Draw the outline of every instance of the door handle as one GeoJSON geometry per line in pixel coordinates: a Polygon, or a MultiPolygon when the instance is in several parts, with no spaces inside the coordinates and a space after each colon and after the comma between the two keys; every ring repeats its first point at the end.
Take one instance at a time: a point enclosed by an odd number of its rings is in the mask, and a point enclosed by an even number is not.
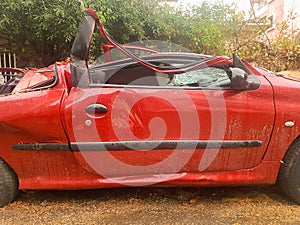
{"type": "Polygon", "coordinates": [[[95,104],[88,105],[86,109],[86,112],[89,114],[93,114],[91,115],[98,114],[104,114],[108,112],[108,110],[106,106],[102,104],[95,103],[95,104]]]}

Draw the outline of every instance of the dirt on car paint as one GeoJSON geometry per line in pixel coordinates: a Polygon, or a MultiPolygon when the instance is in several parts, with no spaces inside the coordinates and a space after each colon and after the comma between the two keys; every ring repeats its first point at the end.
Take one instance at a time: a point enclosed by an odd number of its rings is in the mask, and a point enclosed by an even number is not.
{"type": "Polygon", "coordinates": [[[288,201],[276,186],[268,186],[266,187],[233,187],[209,188],[126,188],[91,190],[73,191],[34,191],[20,192],[17,200],[9,205],[0,209],[0,224],[108,224],[231,224],[235,225],[242,224],[300,224],[300,206],[294,204],[288,201]]]}

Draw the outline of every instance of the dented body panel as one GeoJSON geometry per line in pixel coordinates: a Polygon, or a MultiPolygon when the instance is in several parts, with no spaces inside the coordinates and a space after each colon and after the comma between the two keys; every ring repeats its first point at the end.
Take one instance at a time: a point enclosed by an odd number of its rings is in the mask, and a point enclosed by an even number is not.
{"type": "MultiPolygon", "coordinates": [[[[232,185],[267,184],[276,182],[280,161],[289,145],[298,135],[297,128],[288,128],[276,125],[281,122],[285,122],[284,114],[278,119],[275,115],[275,107],[280,108],[274,101],[273,89],[268,80],[264,76],[260,76],[261,86],[257,91],[244,92],[227,90],[209,90],[205,91],[185,90],[175,92],[167,90],[144,89],[96,88],[87,89],[73,88],[68,88],[66,76],[70,75],[69,65],[62,65],[58,67],[60,80],[58,84],[50,90],[43,90],[5,96],[1,98],[0,107],[12,109],[10,113],[3,117],[1,125],[1,135],[7,140],[2,146],[1,156],[16,172],[20,180],[20,189],[71,189],[109,187],[121,186],[138,182],[140,185],[167,177],[160,185],[164,186],[181,185],[232,185]],[[90,162],[85,153],[81,151],[63,150],[13,150],[11,145],[25,143],[53,143],[69,145],[69,143],[80,142],[110,141],[120,141],[116,133],[124,134],[123,141],[131,138],[127,128],[135,135],[136,139],[149,139],[151,129],[149,123],[153,117],[157,116],[163,119],[167,124],[168,130],[165,135],[167,140],[177,140],[180,135],[180,120],[176,107],[166,101],[177,102],[184,102],[186,96],[193,102],[195,111],[188,111],[194,109],[186,106],[186,113],[191,113],[191,118],[198,117],[198,122],[201,126],[199,132],[186,134],[184,140],[207,140],[212,139],[212,126],[225,126],[224,133],[213,138],[227,140],[262,140],[262,145],[257,147],[241,148],[220,148],[210,165],[206,167],[200,160],[217,149],[196,149],[190,153],[188,149],[180,149],[181,153],[188,155],[188,160],[182,164],[180,169],[165,167],[161,170],[135,173],[131,171],[118,171],[111,174],[117,181],[107,179],[90,166],[90,162]],[[85,107],[99,100],[108,107],[110,113],[98,116],[90,115],[85,111],[85,107]],[[127,117],[119,117],[114,121],[112,114],[126,112],[126,108],[130,107],[133,98],[144,99],[134,106],[127,117]],[[224,104],[226,111],[216,108],[214,112],[221,116],[225,112],[226,117],[217,119],[215,124],[206,123],[212,120],[212,107],[224,104]],[[96,125],[97,135],[93,134],[85,124],[86,120],[92,120],[96,125]],[[280,135],[274,138],[274,133],[283,131],[279,129],[287,129],[285,141],[280,141],[280,135]],[[14,114],[15,110],[22,111],[25,105],[34,105],[26,113],[14,114]],[[76,132],[83,133],[79,141],[76,132]],[[219,100],[219,96],[223,96],[224,102],[219,100]],[[288,129],[295,129],[291,135],[288,129]],[[116,131],[113,123],[120,131],[116,131]],[[119,178],[123,183],[118,183],[119,178]]],[[[144,151],[119,150],[108,153],[121,161],[130,165],[139,166],[151,165],[162,161],[177,150],[171,149],[144,151]]],[[[91,158],[97,158],[96,163],[101,162],[101,152],[91,152],[87,151],[91,158]]],[[[287,94],[282,94],[283,101],[287,94]]]]}

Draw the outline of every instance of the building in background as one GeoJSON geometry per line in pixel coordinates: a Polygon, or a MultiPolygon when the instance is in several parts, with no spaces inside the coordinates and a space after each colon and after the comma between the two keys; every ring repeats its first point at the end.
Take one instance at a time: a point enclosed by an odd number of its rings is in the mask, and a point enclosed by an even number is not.
{"type": "Polygon", "coordinates": [[[251,0],[252,8],[253,12],[252,13],[258,18],[264,19],[268,23],[268,27],[266,33],[269,38],[274,38],[279,34],[279,30],[277,29],[276,24],[281,24],[285,21],[289,20],[288,28],[291,32],[295,32],[300,30],[300,0],[251,0]]]}

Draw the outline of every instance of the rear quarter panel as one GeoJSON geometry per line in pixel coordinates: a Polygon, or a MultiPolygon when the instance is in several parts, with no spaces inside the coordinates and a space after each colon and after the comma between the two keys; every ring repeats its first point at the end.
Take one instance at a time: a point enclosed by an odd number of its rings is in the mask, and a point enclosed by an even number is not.
{"type": "Polygon", "coordinates": [[[288,148],[297,137],[299,137],[300,131],[300,81],[273,75],[263,72],[272,85],[274,93],[274,98],[276,115],[275,119],[274,128],[271,140],[268,149],[264,158],[265,161],[281,161],[283,158],[288,148]],[[291,127],[285,125],[286,122],[293,122],[295,125],[291,127]]]}

